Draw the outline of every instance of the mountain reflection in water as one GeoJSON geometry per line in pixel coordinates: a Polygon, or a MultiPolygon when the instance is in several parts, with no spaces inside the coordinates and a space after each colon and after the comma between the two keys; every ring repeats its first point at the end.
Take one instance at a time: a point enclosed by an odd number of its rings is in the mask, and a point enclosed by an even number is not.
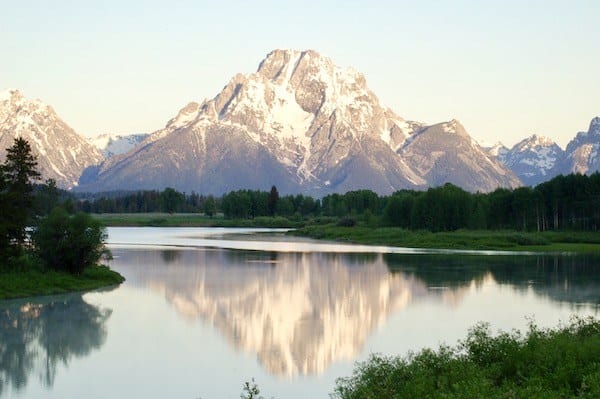
{"type": "Polygon", "coordinates": [[[75,294],[0,302],[0,395],[10,387],[18,391],[26,386],[31,375],[37,374],[42,384],[48,387],[53,385],[56,375],[56,367],[60,364],[68,365],[72,357],[82,357],[88,355],[92,350],[100,348],[105,342],[107,335],[105,324],[111,314],[111,310],[102,310],[88,303],[82,298],[82,294],[75,294]]]}
{"type": "Polygon", "coordinates": [[[434,256],[417,255],[318,253],[287,253],[214,249],[216,250],[119,251],[115,260],[118,270],[126,270],[127,283],[134,286],[147,287],[164,296],[180,314],[191,320],[201,320],[213,326],[235,347],[257,355],[259,361],[271,374],[288,377],[297,375],[320,374],[334,361],[354,359],[361,351],[368,337],[394,313],[419,300],[433,300],[454,307],[468,291],[487,284],[506,284],[518,289],[533,288],[536,293],[554,300],[598,305],[599,280],[591,262],[572,262],[566,257],[549,258],[541,256],[518,257],[434,256]]]}

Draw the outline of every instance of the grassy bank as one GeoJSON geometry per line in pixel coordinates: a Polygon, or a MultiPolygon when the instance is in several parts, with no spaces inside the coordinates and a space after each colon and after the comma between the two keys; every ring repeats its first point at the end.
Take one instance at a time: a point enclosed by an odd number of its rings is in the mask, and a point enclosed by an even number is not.
{"type": "Polygon", "coordinates": [[[393,246],[417,248],[432,248],[478,250],[494,250],[539,251],[548,252],[557,251],[580,252],[600,252],[600,233],[580,232],[545,232],[541,233],[506,231],[477,231],[461,230],[450,232],[409,231],[401,228],[387,227],[368,227],[364,226],[344,227],[330,224],[322,226],[316,225],[304,227],[290,232],[289,234],[326,240],[341,241],[364,244],[393,246]]]}
{"type": "Polygon", "coordinates": [[[86,291],[122,283],[124,279],[120,274],[104,266],[94,266],[86,269],[82,275],[76,276],[64,272],[32,270],[22,271],[12,271],[0,272],[0,299],[6,299],[33,296],[57,294],[80,291],[86,291]]]}
{"type": "Polygon", "coordinates": [[[159,227],[260,227],[283,228],[293,228],[303,226],[304,222],[291,220],[283,217],[257,217],[253,219],[227,219],[221,216],[210,217],[197,213],[127,213],[107,214],[93,214],[94,218],[101,221],[105,226],[123,226],[142,227],[146,226],[159,227]]]}
{"type": "Polygon", "coordinates": [[[550,329],[541,329],[532,325],[526,334],[515,332],[492,335],[488,326],[480,325],[471,330],[465,341],[453,348],[442,346],[436,351],[429,349],[404,357],[373,356],[368,361],[358,364],[352,377],[337,379],[334,397],[341,399],[370,398],[596,398],[600,396],[600,321],[591,319],[575,319],[568,325],[550,329]]]}

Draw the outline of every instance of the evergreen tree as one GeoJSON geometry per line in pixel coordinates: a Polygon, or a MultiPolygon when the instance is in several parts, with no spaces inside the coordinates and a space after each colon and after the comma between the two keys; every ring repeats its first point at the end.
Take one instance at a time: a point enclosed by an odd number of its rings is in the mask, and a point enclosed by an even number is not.
{"type": "Polygon", "coordinates": [[[8,231],[9,230],[8,223],[8,219],[9,205],[7,197],[6,188],[7,184],[3,169],[0,165],[0,255],[5,254],[10,242],[8,231]]]}
{"type": "Polygon", "coordinates": [[[36,196],[36,211],[38,215],[47,215],[57,206],[58,206],[61,199],[61,191],[57,188],[55,179],[49,178],[51,179],[47,179],[45,184],[41,185],[38,190],[36,196]]]}
{"type": "Polygon", "coordinates": [[[26,227],[31,221],[30,219],[33,213],[34,198],[33,193],[33,181],[38,180],[41,174],[36,170],[37,164],[36,158],[32,153],[31,147],[25,139],[21,138],[15,138],[13,146],[7,149],[6,159],[3,165],[1,166],[3,178],[2,187],[3,204],[2,213],[2,223],[6,231],[8,242],[13,246],[17,248],[21,248],[26,238],[26,227]]]}

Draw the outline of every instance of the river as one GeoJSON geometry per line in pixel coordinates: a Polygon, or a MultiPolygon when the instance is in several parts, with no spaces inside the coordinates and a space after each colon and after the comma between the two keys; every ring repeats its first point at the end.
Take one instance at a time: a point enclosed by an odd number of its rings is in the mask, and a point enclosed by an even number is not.
{"type": "Polygon", "coordinates": [[[278,229],[186,228],[115,228],[108,228],[108,241],[114,257],[110,265],[128,279],[121,286],[89,293],[0,301],[0,398],[239,398],[243,383],[254,378],[265,398],[327,398],[334,388],[335,378],[351,374],[355,362],[366,359],[371,353],[401,354],[444,343],[455,345],[476,322],[488,322],[494,331],[526,328],[531,319],[541,326],[553,326],[575,315],[600,315],[600,257],[588,255],[545,255],[466,251],[433,251],[319,242],[307,239],[286,236],[278,229]]]}

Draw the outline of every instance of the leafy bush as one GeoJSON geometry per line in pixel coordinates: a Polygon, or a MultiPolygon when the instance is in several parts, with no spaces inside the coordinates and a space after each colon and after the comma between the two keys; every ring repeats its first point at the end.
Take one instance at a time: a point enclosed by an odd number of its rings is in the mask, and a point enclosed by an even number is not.
{"type": "Polygon", "coordinates": [[[338,221],[337,225],[341,227],[353,227],[356,225],[356,221],[354,218],[348,217],[344,217],[338,221]]]}
{"type": "Polygon", "coordinates": [[[110,253],[106,248],[104,244],[107,236],[103,227],[88,214],[81,213],[71,216],[63,208],[55,208],[47,218],[43,219],[33,236],[35,247],[38,255],[47,268],[55,270],[66,271],[72,274],[82,274],[85,269],[96,264],[105,256],[109,257],[110,253]]]}
{"type": "Polygon", "coordinates": [[[592,318],[585,319],[575,318],[570,324],[553,329],[540,329],[532,323],[526,335],[522,336],[519,332],[503,333],[493,336],[488,325],[481,323],[470,331],[465,341],[455,348],[443,346],[436,351],[426,349],[416,354],[411,354],[407,358],[374,356],[364,363],[359,363],[352,376],[338,379],[333,397],[344,399],[357,398],[557,398],[600,398],[600,321],[592,318]]]}

